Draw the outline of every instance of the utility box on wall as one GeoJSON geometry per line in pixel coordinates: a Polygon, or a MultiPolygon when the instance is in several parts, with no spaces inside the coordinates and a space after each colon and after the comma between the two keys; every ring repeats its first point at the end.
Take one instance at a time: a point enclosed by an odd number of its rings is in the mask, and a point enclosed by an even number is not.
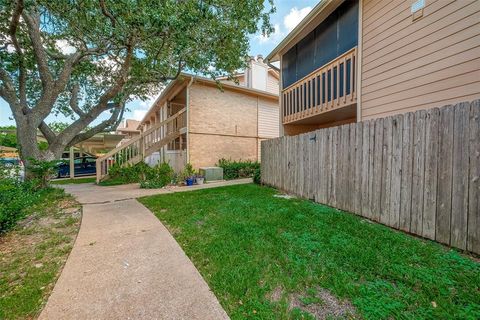
{"type": "Polygon", "coordinates": [[[214,181],[223,180],[223,168],[219,167],[200,167],[199,170],[200,175],[204,176],[206,181],[209,182],[214,181]]]}

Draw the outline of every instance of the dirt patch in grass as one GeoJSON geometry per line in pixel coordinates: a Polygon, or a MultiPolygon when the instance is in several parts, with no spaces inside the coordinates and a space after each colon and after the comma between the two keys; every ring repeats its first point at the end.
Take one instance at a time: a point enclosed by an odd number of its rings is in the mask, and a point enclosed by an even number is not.
{"type": "Polygon", "coordinates": [[[268,294],[267,295],[266,297],[269,301],[274,302],[279,302],[281,299],[283,295],[283,291],[282,287],[278,286],[273,290],[273,291],[268,294]]]}
{"type": "Polygon", "coordinates": [[[41,204],[31,207],[28,216],[17,224],[16,228],[9,232],[0,236],[0,319],[29,319],[37,317],[48,298],[72,248],[79,229],[81,217],[81,207],[72,197],[67,195],[61,189],[53,189],[46,194],[41,204]]]}
{"type": "Polygon", "coordinates": [[[289,310],[296,308],[308,313],[316,319],[345,318],[351,318],[355,317],[356,311],[353,305],[348,301],[344,300],[340,300],[329,291],[322,288],[318,288],[314,290],[314,294],[308,293],[297,293],[289,295],[289,310]]]}

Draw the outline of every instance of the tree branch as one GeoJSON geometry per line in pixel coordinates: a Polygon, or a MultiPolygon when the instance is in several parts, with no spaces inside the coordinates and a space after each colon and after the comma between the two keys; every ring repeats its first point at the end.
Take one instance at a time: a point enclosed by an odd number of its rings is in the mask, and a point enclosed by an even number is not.
{"type": "Polygon", "coordinates": [[[8,73],[4,69],[0,67],[0,80],[2,81],[2,85],[0,87],[0,96],[8,102],[13,113],[16,119],[22,114],[22,108],[15,93],[14,85],[8,73]]]}
{"type": "Polygon", "coordinates": [[[98,125],[91,129],[83,133],[76,135],[67,146],[72,146],[83,141],[88,139],[97,134],[103,132],[110,131],[117,127],[123,118],[123,114],[125,109],[125,102],[117,106],[110,117],[110,118],[102,122],[98,125]]]}
{"type": "Polygon", "coordinates": [[[25,105],[27,104],[26,89],[26,74],[24,58],[23,52],[20,46],[17,38],[16,33],[19,23],[20,17],[23,11],[24,7],[23,0],[18,0],[15,5],[15,6],[10,23],[8,32],[12,41],[12,43],[18,56],[19,66],[19,79],[18,77],[19,85],[19,96],[21,104],[25,105]]]}
{"type": "Polygon", "coordinates": [[[115,28],[116,24],[116,20],[114,16],[108,11],[106,7],[105,2],[104,0],[99,0],[101,10],[103,15],[107,17],[110,21],[112,25],[113,28],[115,28]]]}
{"type": "Polygon", "coordinates": [[[85,115],[85,114],[81,109],[78,104],[78,95],[80,88],[78,84],[75,84],[72,88],[71,93],[70,104],[69,102],[70,107],[77,115],[81,117],[85,115]]]}
{"type": "Polygon", "coordinates": [[[48,66],[46,55],[44,48],[42,44],[41,33],[39,23],[39,16],[34,17],[24,11],[23,10],[22,16],[26,23],[29,36],[32,43],[33,50],[36,62],[38,66],[40,77],[44,90],[48,90],[48,88],[52,82],[53,78],[48,66]]]}
{"type": "Polygon", "coordinates": [[[57,136],[56,135],[52,129],[43,121],[42,122],[39,127],[39,128],[43,135],[45,137],[49,144],[52,144],[55,140],[57,136]]]}

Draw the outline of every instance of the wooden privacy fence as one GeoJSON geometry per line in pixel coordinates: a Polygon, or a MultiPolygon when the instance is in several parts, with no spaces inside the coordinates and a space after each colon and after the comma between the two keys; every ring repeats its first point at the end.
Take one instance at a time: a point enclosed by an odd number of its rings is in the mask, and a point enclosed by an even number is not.
{"type": "Polygon", "coordinates": [[[465,250],[480,254],[480,99],[470,103],[465,103],[384,118],[324,129],[296,136],[287,136],[262,142],[261,170],[263,183],[333,207],[349,211],[389,226],[465,250]]]}

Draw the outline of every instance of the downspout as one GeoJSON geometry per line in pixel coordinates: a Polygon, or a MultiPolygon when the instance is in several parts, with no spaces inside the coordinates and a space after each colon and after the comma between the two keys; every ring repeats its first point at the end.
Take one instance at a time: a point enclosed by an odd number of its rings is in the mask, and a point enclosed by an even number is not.
{"type": "Polygon", "coordinates": [[[187,148],[186,157],[187,163],[190,163],[190,136],[189,138],[190,132],[190,93],[189,91],[194,79],[194,76],[191,76],[191,78],[187,86],[186,90],[186,116],[187,128],[186,132],[187,148]]]}

